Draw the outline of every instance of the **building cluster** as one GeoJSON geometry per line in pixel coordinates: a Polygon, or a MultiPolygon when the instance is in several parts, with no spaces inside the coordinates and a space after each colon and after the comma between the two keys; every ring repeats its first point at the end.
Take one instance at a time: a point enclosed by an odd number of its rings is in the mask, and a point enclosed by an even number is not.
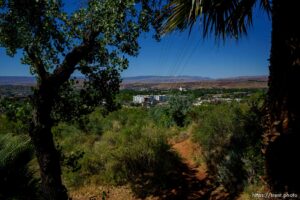
{"type": "Polygon", "coordinates": [[[206,99],[199,97],[193,105],[198,106],[199,106],[203,104],[216,104],[220,103],[225,102],[229,103],[234,101],[239,102],[241,101],[241,98],[235,98],[223,97],[222,94],[216,94],[211,97],[207,99],[206,99]]]}
{"type": "Polygon", "coordinates": [[[138,104],[154,105],[158,103],[166,102],[168,98],[166,95],[135,95],[137,96],[133,96],[133,103],[138,104]]]}
{"type": "MultiPolygon", "coordinates": [[[[243,99],[235,96],[226,94],[227,95],[221,94],[214,94],[210,95],[197,98],[192,105],[197,106],[208,104],[216,104],[223,103],[228,102],[226,103],[235,102],[239,102],[243,99]]],[[[134,96],[133,97],[133,104],[139,104],[145,106],[152,106],[158,104],[163,104],[168,102],[169,96],[165,95],[136,95],[134,96]]]]}

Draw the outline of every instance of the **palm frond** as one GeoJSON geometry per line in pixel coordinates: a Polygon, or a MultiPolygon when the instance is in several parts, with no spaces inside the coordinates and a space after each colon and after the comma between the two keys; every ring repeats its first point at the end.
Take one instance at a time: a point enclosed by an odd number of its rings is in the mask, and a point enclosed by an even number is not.
{"type": "MultiPolygon", "coordinates": [[[[163,25],[162,30],[163,34],[176,30],[183,30],[189,27],[191,29],[197,22],[202,29],[204,37],[208,36],[208,34],[212,33],[218,38],[224,39],[227,37],[232,37],[236,38],[242,35],[245,35],[252,24],[252,18],[253,10],[257,1],[255,0],[174,0],[166,7],[169,9],[170,15],[163,25]]],[[[260,0],[261,7],[268,12],[270,11],[270,0],[260,0]]]]}
{"type": "Polygon", "coordinates": [[[174,1],[167,5],[165,9],[168,10],[166,11],[171,13],[171,14],[167,20],[167,23],[164,23],[163,27],[162,28],[162,33],[166,33],[174,30],[177,28],[181,29],[181,30],[185,29],[188,25],[188,24],[192,25],[193,20],[192,20],[193,6],[193,4],[192,4],[194,1],[195,0],[191,1],[177,0],[179,1],[174,1]]]}
{"type": "Polygon", "coordinates": [[[0,191],[0,199],[33,199],[33,200],[38,198],[38,191],[37,187],[38,180],[33,176],[33,172],[29,169],[28,164],[31,160],[33,151],[30,141],[29,137],[25,135],[14,135],[10,133],[6,133],[4,134],[0,134],[0,191]]]}
{"type": "Polygon", "coordinates": [[[13,164],[18,160],[22,159],[26,159],[28,158],[24,158],[24,154],[29,154],[30,156],[32,150],[32,146],[30,144],[30,140],[28,136],[22,135],[14,136],[11,134],[3,134],[5,135],[0,135],[0,169],[4,168],[13,164]]]}
{"type": "Polygon", "coordinates": [[[267,12],[268,16],[270,16],[272,6],[271,5],[271,4],[270,0],[260,0],[260,7],[267,12]]]}

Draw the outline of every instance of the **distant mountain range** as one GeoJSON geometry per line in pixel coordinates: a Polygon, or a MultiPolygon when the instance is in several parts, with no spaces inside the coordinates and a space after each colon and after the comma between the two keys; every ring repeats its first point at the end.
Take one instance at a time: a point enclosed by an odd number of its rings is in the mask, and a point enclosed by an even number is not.
{"type": "MultiPolygon", "coordinates": [[[[123,84],[144,83],[174,83],[183,82],[187,83],[191,82],[216,81],[231,81],[229,80],[238,81],[267,81],[267,76],[244,76],[228,78],[214,79],[208,77],[194,76],[137,76],[133,77],[124,77],[123,80],[123,84]]],[[[36,79],[33,77],[10,76],[9,76],[0,76],[0,85],[33,85],[36,83],[36,79]]]]}
{"type": "Polygon", "coordinates": [[[236,80],[247,81],[245,80],[250,81],[268,81],[268,76],[266,75],[262,75],[258,76],[240,76],[234,77],[224,78],[214,79],[219,81],[228,80],[234,80],[238,81],[236,80]]]}
{"type": "Polygon", "coordinates": [[[37,82],[36,81],[35,77],[31,77],[15,76],[0,76],[0,85],[33,85],[37,82]]]}
{"type": "Polygon", "coordinates": [[[208,80],[212,80],[212,79],[208,77],[194,76],[136,76],[134,77],[124,77],[123,79],[123,83],[163,83],[184,82],[194,82],[208,80]]]}

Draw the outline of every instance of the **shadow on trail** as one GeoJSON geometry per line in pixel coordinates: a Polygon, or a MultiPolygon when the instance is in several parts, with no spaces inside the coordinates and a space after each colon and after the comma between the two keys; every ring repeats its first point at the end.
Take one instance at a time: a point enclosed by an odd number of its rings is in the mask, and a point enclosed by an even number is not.
{"type": "MultiPolygon", "coordinates": [[[[159,172],[145,173],[135,178],[131,182],[131,186],[132,190],[137,197],[142,199],[151,196],[156,197],[162,200],[174,200],[178,199],[183,200],[210,199],[211,193],[214,189],[210,182],[208,178],[206,178],[203,180],[199,180],[196,175],[197,171],[188,167],[182,160],[178,159],[172,161],[173,164],[172,171],[167,171],[169,172],[163,174],[159,172]]],[[[166,158],[166,162],[168,162],[170,158],[166,158]]]]}

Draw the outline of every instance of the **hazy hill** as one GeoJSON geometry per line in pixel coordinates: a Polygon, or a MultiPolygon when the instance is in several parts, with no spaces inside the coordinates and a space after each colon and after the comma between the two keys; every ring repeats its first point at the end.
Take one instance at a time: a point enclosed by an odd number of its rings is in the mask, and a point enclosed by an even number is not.
{"type": "Polygon", "coordinates": [[[35,77],[31,77],[15,76],[0,76],[0,85],[33,85],[37,82],[36,81],[35,77]]]}
{"type": "MultiPolygon", "coordinates": [[[[183,87],[188,89],[207,88],[267,88],[267,76],[244,76],[218,79],[214,79],[206,77],[196,76],[137,76],[135,77],[124,77],[121,86],[122,89],[139,89],[143,88],[156,89],[170,89],[174,88],[183,87]]],[[[37,82],[34,77],[28,77],[6,76],[0,76],[0,85],[16,85],[29,86],[33,85],[37,82]]],[[[82,79],[81,77],[77,79],[82,79]]]]}
{"type": "Polygon", "coordinates": [[[212,80],[212,79],[208,77],[194,76],[137,76],[133,77],[125,77],[123,78],[123,82],[124,84],[131,83],[166,83],[183,82],[194,82],[206,80],[212,80]]]}
{"type": "Polygon", "coordinates": [[[207,78],[191,76],[185,76],[183,77],[135,77],[127,78],[127,80],[124,80],[121,86],[122,89],[132,89],[136,90],[145,89],[175,89],[181,87],[188,89],[212,88],[267,88],[267,76],[245,76],[228,78],[216,79],[207,78]]]}

